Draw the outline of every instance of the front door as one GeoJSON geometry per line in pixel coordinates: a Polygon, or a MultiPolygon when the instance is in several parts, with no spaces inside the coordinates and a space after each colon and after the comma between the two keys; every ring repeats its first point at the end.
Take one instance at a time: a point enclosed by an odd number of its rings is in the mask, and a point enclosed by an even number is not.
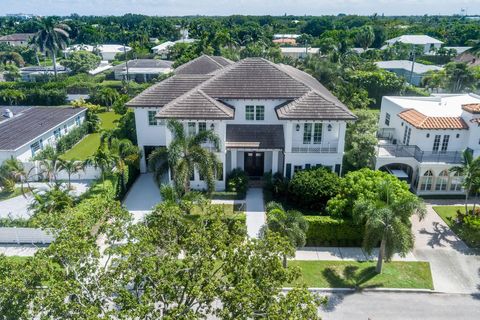
{"type": "Polygon", "coordinates": [[[248,176],[253,177],[262,177],[264,173],[264,153],[262,152],[245,152],[244,161],[244,169],[248,176]]]}

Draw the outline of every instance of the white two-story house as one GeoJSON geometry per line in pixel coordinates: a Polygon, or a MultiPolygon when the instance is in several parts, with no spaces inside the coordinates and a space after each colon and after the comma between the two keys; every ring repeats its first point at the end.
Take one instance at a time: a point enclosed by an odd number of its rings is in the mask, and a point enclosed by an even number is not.
{"type": "Polygon", "coordinates": [[[463,178],[449,171],[452,167],[461,165],[463,158],[463,150],[469,150],[476,157],[480,155],[480,96],[473,94],[436,94],[429,97],[383,97],[380,114],[378,135],[380,143],[377,150],[376,169],[385,170],[408,182],[416,193],[422,195],[447,194],[463,194],[462,185],[463,178]]]}
{"type": "MultiPolygon", "coordinates": [[[[235,63],[225,58],[204,55],[177,68],[173,76],[149,88],[129,102],[128,106],[134,109],[138,144],[143,150],[143,157],[141,163],[141,172],[147,171],[146,158],[155,147],[168,146],[172,138],[165,124],[166,119],[176,119],[184,123],[186,134],[192,134],[202,130],[214,130],[221,139],[221,146],[217,153],[218,159],[223,163],[223,174],[218,175],[217,190],[225,189],[225,179],[231,170],[238,168],[243,169],[251,178],[259,178],[268,172],[274,173],[279,172],[290,179],[297,170],[322,165],[340,174],[344,149],[344,140],[347,121],[355,121],[355,116],[335,97],[313,77],[291,66],[276,64],[261,58],[248,58],[235,63]]],[[[196,171],[191,182],[192,187],[201,189],[206,186],[196,171]]]]}

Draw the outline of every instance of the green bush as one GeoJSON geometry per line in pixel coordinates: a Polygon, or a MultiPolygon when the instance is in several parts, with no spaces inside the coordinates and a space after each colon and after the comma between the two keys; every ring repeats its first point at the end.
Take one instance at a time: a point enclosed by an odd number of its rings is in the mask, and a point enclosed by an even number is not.
{"type": "Polygon", "coordinates": [[[336,174],[325,168],[316,168],[296,172],[289,184],[289,201],[293,204],[301,208],[317,210],[323,210],[325,207],[328,200],[337,195],[339,189],[340,179],[336,174]]]}
{"type": "Polygon", "coordinates": [[[231,171],[231,172],[228,176],[226,181],[227,185],[227,191],[230,192],[236,192],[243,195],[246,194],[248,187],[248,177],[246,173],[242,170],[240,169],[235,169],[231,171]]]}
{"type": "Polygon", "coordinates": [[[64,153],[70,149],[77,143],[88,133],[88,129],[86,124],[82,124],[82,125],[73,129],[68,133],[64,136],[63,136],[58,140],[56,145],[56,149],[58,153],[64,153]]]}
{"type": "Polygon", "coordinates": [[[361,246],[362,244],[364,232],[363,231],[363,226],[355,224],[352,220],[335,219],[327,216],[305,216],[305,218],[308,223],[307,237],[306,246],[361,246]]]}

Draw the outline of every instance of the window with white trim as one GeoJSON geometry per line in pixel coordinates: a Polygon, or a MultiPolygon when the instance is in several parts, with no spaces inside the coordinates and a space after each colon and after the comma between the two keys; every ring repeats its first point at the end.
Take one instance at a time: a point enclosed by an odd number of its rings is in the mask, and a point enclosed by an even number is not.
{"type": "Polygon", "coordinates": [[[187,126],[188,130],[187,128],[187,134],[188,136],[192,136],[196,134],[196,123],[194,122],[189,122],[187,126]]]}
{"type": "Polygon", "coordinates": [[[385,115],[385,125],[389,126],[390,122],[390,115],[391,114],[387,113],[385,115]]]}
{"type": "Polygon", "coordinates": [[[442,143],[441,152],[444,153],[447,151],[449,142],[450,135],[444,135],[442,143]]]}
{"type": "Polygon", "coordinates": [[[148,111],[148,124],[151,126],[157,126],[158,124],[156,117],[155,119],[156,111],[148,111]]]}
{"type": "Polygon", "coordinates": [[[32,144],[31,144],[30,148],[31,148],[32,157],[36,155],[37,152],[41,149],[41,145],[39,141],[37,141],[32,144]]]}
{"type": "Polygon", "coordinates": [[[431,170],[427,170],[421,179],[420,188],[421,191],[429,191],[432,189],[433,179],[433,174],[431,170]]]}
{"type": "Polygon", "coordinates": [[[321,144],[322,140],[322,132],[323,128],[322,123],[315,123],[314,125],[313,142],[315,144],[321,144]]]}
{"type": "Polygon", "coordinates": [[[247,105],[245,109],[245,119],[250,121],[251,120],[255,120],[255,106],[251,105],[247,105]]]}
{"type": "Polygon", "coordinates": [[[439,175],[436,180],[436,184],[435,189],[437,191],[444,191],[448,188],[447,187],[449,176],[448,172],[447,170],[443,170],[439,175]]]}
{"type": "Polygon", "coordinates": [[[440,143],[441,135],[435,135],[432,151],[435,153],[437,153],[439,149],[440,143]]]}
{"type": "Polygon", "coordinates": [[[309,144],[311,143],[312,135],[312,123],[305,123],[304,125],[303,140],[303,144],[309,144]]]}
{"type": "Polygon", "coordinates": [[[198,125],[198,130],[199,134],[201,132],[203,132],[207,130],[206,127],[206,122],[199,122],[198,125]]]}
{"type": "Polygon", "coordinates": [[[457,171],[452,177],[450,185],[450,190],[453,191],[461,191],[462,189],[463,178],[457,171]]]}

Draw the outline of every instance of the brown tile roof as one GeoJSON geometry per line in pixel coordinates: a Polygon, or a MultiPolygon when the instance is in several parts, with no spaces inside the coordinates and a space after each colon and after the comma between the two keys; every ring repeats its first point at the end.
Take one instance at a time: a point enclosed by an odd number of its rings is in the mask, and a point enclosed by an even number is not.
{"type": "Polygon", "coordinates": [[[225,58],[221,57],[216,57],[205,55],[203,55],[186,63],[180,66],[175,69],[175,74],[209,74],[219,70],[233,63],[233,62],[225,58]]]}
{"type": "Polygon", "coordinates": [[[257,125],[251,124],[239,125],[227,124],[226,133],[226,148],[245,148],[268,149],[284,149],[284,138],[283,125],[257,125]]]}
{"type": "Polygon", "coordinates": [[[211,75],[175,75],[150,87],[134,98],[127,103],[127,106],[132,107],[161,107],[178,97],[184,94],[208,79],[211,78],[211,75]]]}
{"type": "Polygon", "coordinates": [[[466,104],[462,105],[462,109],[470,113],[475,114],[480,114],[480,103],[473,103],[469,104],[466,104]]]}
{"type": "MultiPolygon", "coordinates": [[[[278,65],[261,58],[247,58],[218,70],[212,74],[206,75],[196,75],[178,74],[171,78],[151,87],[126,104],[131,107],[144,106],[160,107],[169,104],[168,110],[159,112],[158,116],[167,117],[178,115],[174,110],[177,103],[182,110],[182,114],[186,117],[186,108],[190,108],[191,113],[208,112],[212,106],[199,108],[195,103],[200,96],[207,96],[213,100],[218,101],[230,99],[284,99],[288,102],[276,108],[278,119],[304,119],[353,120],[357,118],[344,105],[313,77],[295,68],[285,65],[278,65]],[[196,90],[201,90],[203,95],[192,95],[196,90]]],[[[212,57],[203,56],[199,58],[211,60],[212,57]]],[[[223,107],[227,104],[219,102],[223,107]]],[[[213,119],[219,115],[212,115],[213,119]]],[[[205,113],[203,117],[209,117],[205,113]]]]}
{"type": "Polygon", "coordinates": [[[161,108],[155,117],[162,118],[191,119],[234,119],[234,109],[231,107],[206,95],[202,90],[193,89],[192,91],[184,95],[161,108]]]}
{"type": "Polygon", "coordinates": [[[399,117],[408,123],[415,127],[419,129],[468,129],[468,126],[464,120],[460,117],[430,117],[423,114],[414,109],[408,109],[398,114],[399,117]]]}

